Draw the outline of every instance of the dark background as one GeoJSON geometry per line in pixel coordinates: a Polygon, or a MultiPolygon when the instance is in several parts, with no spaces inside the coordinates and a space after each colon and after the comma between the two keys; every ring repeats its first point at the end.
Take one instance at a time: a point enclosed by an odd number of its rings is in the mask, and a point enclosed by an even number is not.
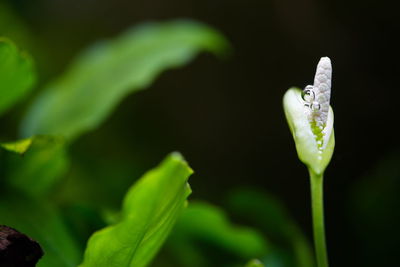
{"type": "MultiPolygon", "coordinates": [[[[204,53],[187,67],[166,72],[147,90],[128,97],[101,127],[79,139],[73,146],[70,152],[75,159],[95,167],[102,163],[124,162],[131,167],[133,179],[156,164],[170,151],[177,150],[183,154],[196,172],[190,181],[193,191],[192,199],[201,199],[224,206],[224,196],[231,190],[239,186],[251,186],[261,188],[279,197],[311,239],[311,225],[309,187],[306,168],[298,161],[292,139],[285,120],[281,103],[284,92],[291,86],[303,87],[312,82],[316,64],[321,56],[330,56],[333,66],[333,82],[331,103],[335,112],[336,149],[332,161],[325,174],[327,239],[332,266],[394,266],[397,262],[399,231],[398,195],[400,170],[398,133],[399,45],[400,22],[396,2],[363,0],[358,1],[218,0],[188,1],[168,0],[125,1],[121,0],[46,0],[30,1],[15,0],[8,1],[30,30],[35,42],[31,48],[39,68],[40,81],[42,85],[61,72],[78,52],[98,39],[111,38],[128,27],[145,21],[184,18],[196,19],[214,27],[224,34],[232,44],[233,50],[229,58],[222,61],[204,53]],[[388,203],[385,197],[393,194],[388,203]]],[[[6,130],[11,137],[14,130],[6,130]]]]}

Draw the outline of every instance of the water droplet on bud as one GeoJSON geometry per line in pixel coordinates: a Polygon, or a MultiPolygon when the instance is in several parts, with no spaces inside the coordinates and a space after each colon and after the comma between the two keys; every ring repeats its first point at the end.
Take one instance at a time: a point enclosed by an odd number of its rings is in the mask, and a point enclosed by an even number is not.
{"type": "Polygon", "coordinates": [[[317,102],[313,102],[310,107],[312,111],[319,111],[321,109],[321,105],[317,102]]]}
{"type": "Polygon", "coordinates": [[[315,97],[314,87],[310,85],[307,85],[303,91],[302,90],[302,95],[301,95],[303,100],[308,103],[312,103],[314,101],[315,97]]]}

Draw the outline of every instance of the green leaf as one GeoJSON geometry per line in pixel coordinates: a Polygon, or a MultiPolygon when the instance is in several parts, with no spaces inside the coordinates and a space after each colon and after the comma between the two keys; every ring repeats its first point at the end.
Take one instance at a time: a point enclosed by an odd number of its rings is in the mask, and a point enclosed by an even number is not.
{"type": "Polygon", "coordinates": [[[46,136],[36,136],[31,138],[25,139],[19,141],[1,144],[2,147],[18,154],[8,154],[6,160],[7,160],[6,179],[7,183],[28,195],[37,197],[46,194],[59,180],[68,168],[69,163],[64,146],[65,142],[63,138],[46,136]]]}
{"type": "Polygon", "coordinates": [[[26,137],[36,134],[49,134],[62,135],[72,139],[98,126],[124,97],[130,93],[147,88],[160,73],[168,69],[179,67],[190,62],[201,50],[219,54],[224,51],[227,46],[226,42],[217,32],[202,24],[190,21],[175,21],[166,23],[150,23],[130,30],[113,40],[102,42],[90,48],[74,61],[66,73],[54,81],[38,96],[29,110],[22,124],[22,135],[26,137]]]}
{"type": "Polygon", "coordinates": [[[80,267],[140,267],[147,266],[166,238],[185,205],[186,199],[191,191],[187,183],[188,178],[192,171],[179,153],[173,153],[166,158],[158,167],[145,174],[139,181],[134,184],[125,197],[122,209],[121,220],[116,224],[103,229],[93,234],[88,243],[83,262],[80,267]]]}
{"type": "Polygon", "coordinates": [[[246,264],[246,267],[264,267],[264,265],[259,260],[255,259],[252,260],[246,264]]]}
{"type": "Polygon", "coordinates": [[[301,90],[297,88],[290,88],[284,96],[283,102],[285,114],[294,139],[298,156],[301,161],[316,174],[318,175],[322,174],[329,163],[333,154],[335,142],[333,124],[333,111],[331,107],[329,109],[327,124],[325,128],[325,134],[323,137],[323,141],[326,145],[322,151],[319,150],[316,138],[313,133],[312,126],[304,110],[305,108],[301,95],[301,90]]]}
{"type": "Polygon", "coordinates": [[[29,149],[32,144],[32,142],[33,138],[28,138],[24,139],[12,142],[1,143],[0,146],[4,149],[21,155],[23,154],[29,149]]]}
{"type": "Polygon", "coordinates": [[[217,262],[222,266],[230,266],[238,264],[242,264],[250,258],[255,258],[262,257],[268,254],[269,250],[269,245],[262,235],[251,228],[235,225],[231,223],[224,212],[220,208],[204,203],[196,202],[190,204],[178,221],[168,241],[168,247],[176,259],[183,266],[199,267],[206,266],[217,266],[217,262]]]}
{"type": "Polygon", "coordinates": [[[68,229],[65,225],[60,215],[57,211],[50,203],[29,198],[19,195],[3,192],[0,197],[0,224],[10,226],[38,241],[44,250],[45,254],[36,267],[76,267],[81,257],[80,250],[75,241],[70,234],[68,229]]]}
{"type": "Polygon", "coordinates": [[[19,51],[15,45],[9,40],[4,38],[0,38],[0,115],[18,101],[22,99],[32,88],[36,78],[33,67],[33,62],[27,54],[19,51]]]}

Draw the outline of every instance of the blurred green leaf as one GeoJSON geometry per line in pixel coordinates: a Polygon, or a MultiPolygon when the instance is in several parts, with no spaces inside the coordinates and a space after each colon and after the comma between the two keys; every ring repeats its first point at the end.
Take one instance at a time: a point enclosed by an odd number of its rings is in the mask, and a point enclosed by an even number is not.
{"type": "Polygon", "coordinates": [[[260,234],[250,228],[233,225],[222,210],[217,207],[204,203],[191,203],[179,219],[168,241],[168,247],[182,266],[198,267],[209,266],[232,266],[237,264],[241,265],[250,258],[256,258],[264,256],[269,252],[269,245],[260,234]]]}
{"type": "Polygon", "coordinates": [[[17,154],[9,153],[6,159],[7,163],[6,176],[7,183],[28,195],[37,197],[46,194],[59,180],[66,171],[69,165],[69,161],[67,157],[64,145],[65,143],[64,139],[59,137],[41,136],[36,136],[31,138],[25,139],[19,141],[1,144],[2,147],[17,154]]]}
{"type": "Polygon", "coordinates": [[[27,54],[19,51],[17,47],[10,41],[4,38],[0,38],[0,110],[0,114],[1,114],[26,95],[32,87],[36,79],[33,66],[33,62],[27,54]]]}
{"type": "Polygon", "coordinates": [[[12,142],[1,143],[0,146],[4,149],[21,155],[25,153],[30,147],[32,143],[33,138],[27,138],[25,139],[24,139],[12,142]]]}
{"type": "Polygon", "coordinates": [[[250,261],[250,263],[249,261],[245,267],[264,267],[264,265],[259,260],[255,259],[253,260],[250,261]]]}
{"type": "Polygon", "coordinates": [[[3,192],[0,197],[0,224],[8,225],[26,234],[40,243],[45,253],[44,257],[39,262],[37,267],[75,267],[79,262],[81,255],[79,248],[69,232],[57,211],[54,207],[47,202],[41,201],[10,193],[6,194],[3,192]]]}
{"type": "Polygon", "coordinates": [[[79,266],[84,267],[119,267],[123,266],[140,267],[147,266],[166,238],[185,205],[186,199],[191,191],[187,183],[188,178],[192,171],[179,153],[173,153],[166,158],[158,167],[145,174],[139,181],[134,184],[128,192],[124,200],[121,217],[121,220],[116,224],[103,229],[97,232],[89,239],[83,263],[79,266]]]}
{"type": "Polygon", "coordinates": [[[274,266],[281,266],[290,267],[294,266],[301,267],[310,267],[315,266],[311,245],[301,230],[288,213],[286,209],[279,200],[268,194],[255,189],[241,189],[232,192],[228,198],[228,206],[233,215],[237,216],[246,223],[253,226],[262,231],[267,236],[274,245],[274,250],[268,257],[262,258],[263,262],[269,267],[274,266]]]}
{"type": "Polygon", "coordinates": [[[159,74],[167,69],[179,67],[189,62],[201,51],[206,51],[214,53],[222,53],[227,46],[226,41],[217,32],[202,24],[190,21],[175,21],[166,23],[150,23],[130,30],[114,40],[99,43],[85,52],[73,62],[68,71],[49,85],[34,101],[22,123],[22,135],[26,137],[36,134],[51,134],[62,135],[72,139],[83,133],[96,127],[105,119],[122,98],[130,93],[147,88],[159,74]]]}

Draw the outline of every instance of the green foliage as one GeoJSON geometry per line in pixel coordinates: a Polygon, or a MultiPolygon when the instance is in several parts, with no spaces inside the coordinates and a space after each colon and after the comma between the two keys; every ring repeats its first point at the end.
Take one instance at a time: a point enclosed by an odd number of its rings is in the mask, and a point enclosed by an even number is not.
{"type": "Polygon", "coordinates": [[[4,113],[9,108],[18,101],[25,97],[34,84],[36,78],[33,68],[33,63],[30,57],[26,53],[20,52],[16,46],[10,41],[4,38],[0,38],[0,110],[0,114],[4,113]]]}
{"type": "MultiPolygon", "coordinates": [[[[18,141],[1,143],[0,146],[9,152],[2,154],[1,186],[0,205],[0,223],[12,226],[39,241],[45,251],[45,255],[38,267],[58,266],[65,267],[76,266],[81,259],[81,248],[72,234],[73,224],[84,224],[89,220],[97,220],[96,226],[103,225],[95,209],[80,202],[62,203],[64,207],[73,207],[69,209],[60,209],[60,203],[55,201],[59,192],[56,186],[68,170],[70,163],[66,152],[71,142],[66,143],[64,137],[71,141],[79,135],[98,126],[127,94],[147,88],[160,73],[168,69],[178,67],[188,63],[202,50],[220,55],[228,45],[222,36],[207,26],[191,21],[177,21],[166,23],[152,23],[130,30],[116,39],[100,43],[87,50],[73,63],[67,72],[59,77],[40,93],[29,109],[22,124],[23,132],[27,138],[18,141]],[[32,135],[41,132],[54,135],[32,135]],[[69,216],[66,221],[63,216],[69,216]]],[[[180,155],[175,153],[170,155],[159,167],[145,175],[128,193],[125,199],[122,212],[117,223],[94,234],[89,241],[82,266],[144,266],[148,264],[163,243],[184,206],[190,191],[187,180],[192,171],[180,155]]],[[[0,38],[0,112],[4,111],[26,95],[34,81],[32,62],[24,53],[20,53],[10,41],[0,38]]],[[[0,17],[0,29],[3,21],[9,21],[10,17],[0,17]]],[[[80,185],[73,183],[71,187],[80,185]]]]}
{"type": "Polygon", "coordinates": [[[167,69],[179,67],[189,62],[199,51],[208,51],[214,53],[222,53],[227,46],[226,42],[218,33],[206,26],[195,22],[187,21],[176,21],[167,23],[153,23],[129,30],[116,39],[99,43],[89,49],[74,61],[67,72],[54,81],[38,96],[29,110],[22,124],[22,134],[25,138],[35,134],[48,134],[63,135],[71,140],[86,131],[93,129],[101,123],[121,100],[130,93],[147,88],[160,73],[167,69]]]}
{"type": "MultiPolygon", "coordinates": [[[[82,200],[90,197],[94,186],[113,191],[112,182],[97,179],[95,184],[76,191],[85,196],[76,195],[67,190],[70,198],[57,198],[60,191],[56,187],[70,167],[70,161],[67,154],[68,146],[78,136],[99,126],[109,115],[120,101],[129,94],[146,88],[165,70],[182,66],[189,63],[201,50],[221,55],[228,47],[226,40],[215,31],[202,24],[190,21],[175,21],[167,23],[151,23],[132,29],[115,39],[96,44],[79,56],[64,73],[41,91],[28,110],[21,125],[22,135],[28,138],[13,142],[1,143],[1,147],[10,152],[2,154],[2,172],[0,202],[0,223],[12,226],[36,239],[44,247],[45,255],[38,267],[60,266],[64,267],[77,266],[82,260],[81,267],[102,266],[113,267],[130,266],[141,267],[148,266],[164,242],[177,221],[176,227],[168,242],[168,250],[181,265],[194,267],[211,266],[244,266],[262,267],[264,262],[268,267],[286,266],[283,258],[290,257],[290,262],[301,267],[310,267],[308,244],[298,229],[271,199],[256,198],[257,203],[237,207],[238,211],[244,207],[248,212],[246,218],[257,222],[263,234],[252,229],[231,223],[222,210],[209,204],[195,203],[185,210],[186,200],[191,191],[187,183],[188,177],[193,172],[178,153],[171,154],[156,168],[146,174],[126,193],[121,213],[108,213],[113,224],[90,236],[82,262],[83,241],[88,235],[77,236],[76,228],[83,225],[84,231],[89,231],[93,225],[96,230],[104,225],[99,212],[104,206],[93,207],[82,200]],[[280,237],[290,249],[280,247],[270,242],[270,238],[280,237]]],[[[0,39],[0,113],[9,108],[28,93],[35,80],[32,60],[20,51],[9,41],[0,39]]],[[[69,180],[69,188],[79,187],[88,181],[77,182],[77,177],[69,180]]],[[[103,175],[109,180],[115,177],[117,170],[103,175]]],[[[78,180],[87,178],[78,175],[78,180]]],[[[8,21],[11,17],[2,17],[8,21]]],[[[0,29],[3,24],[0,17],[0,29]]],[[[96,170],[91,174],[96,177],[96,170]]]]}
{"type": "Polygon", "coordinates": [[[67,157],[64,145],[64,139],[60,138],[45,136],[36,136],[31,138],[25,139],[19,141],[2,144],[2,148],[19,153],[14,155],[8,155],[7,160],[7,168],[6,182],[13,187],[23,192],[28,195],[37,197],[46,194],[58,182],[69,166],[69,161],[67,157]],[[23,154],[22,158],[19,154],[23,154]]]}
{"type": "Polygon", "coordinates": [[[186,199],[191,191],[187,183],[187,180],[192,171],[187,164],[179,154],[174,153],[169,156],[156,168],[145,174],[128,192],[124,200],[120,222],[103,229],[95,233],[90,239],[87,246],[83,263],[79,266],[84,267],[96,266],[113,267],[127,266],[138,267],[146,266],[156,253],[167,236],[186,203],[186,199]]]}
{"type": "Polygon", "coordinates": [[[176,260],[180,262],[181,266],[199,267],[204,266],[232,266],[235,264],[241,264],[252,258],[265,256],[269,251],[269,244],[259,233],[250,228],[233,225],[228,219],[224,212],[220,208],[204,203],[199,202],[195,203],[191,203],[179,219],[173,232],[168,242],[169,248],[175,256],[176,260]]]}
{"type": "MultiPolygon", "coordinates": [[[[56,207],[41,199],[28,197],[32,194],[41,193],[49,183],[51,170],[60,168],[60,164],[55,164],[54,155],[45,155],[48,151],[42,153],[39,147],[48,142],[47,138],[28,138],[15,142],[9,142],[0,144],[3,149],[13,152],[6,154],[2,158],[2,163],[7,163],[2,171],[5,177],[1,177],[0,208],[0,223],[12,226],[38,240],[46,252],[46,257],[39,263],[38,267],[47,267],[54,266],[69,267],[76,266],[80,258],[80,252],[75,241],[68,231],[56,207]],[[11,188],[6,186],[12,184],[11,188]]],[[[32,60],[25,53],[21,53],[12,42],[1,37],[0,42],[0,113],[4,112],[24,97],[32,87],[35,80],[32,60]]]]}
{"type": "Polygon", "coordinates": [[[6,150],[22,155],[29,149],[32,144],[33,138],[25,138],[27,139],[23,139],[16,141],[12,142],[8,142],[0,144],[1,147],[6,150]]]}

